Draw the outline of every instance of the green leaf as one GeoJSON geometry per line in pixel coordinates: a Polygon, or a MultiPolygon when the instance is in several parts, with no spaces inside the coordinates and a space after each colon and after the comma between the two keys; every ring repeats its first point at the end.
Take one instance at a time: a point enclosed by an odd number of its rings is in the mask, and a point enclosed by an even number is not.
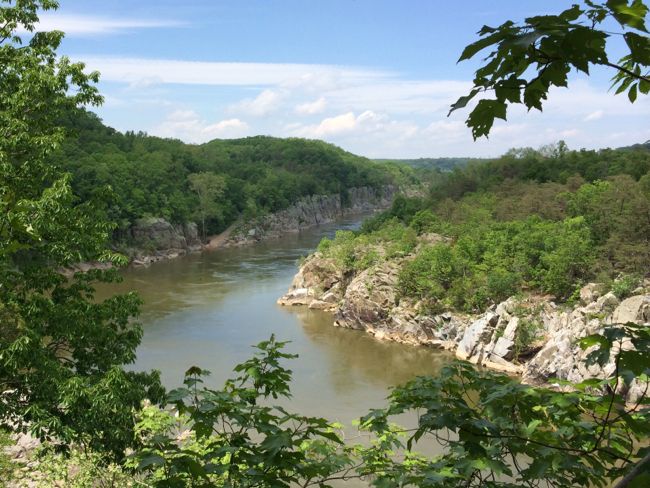
{"type": "Polygon", "coordinates": [[[151,453],[146,455],[139,460],[138,467],[139,470],[143,470],[147,468],[162,466],[165,464],[165,459],[160,455],[155,453],[151,453]]]}
{"type": "Polygon", "coordinates": [[[496,118],[506,119],[506,104],[497,100],[492,100],[484,99],[479,101],[475,109],[471,112],[467,122],[468,126],[472,128],[474,139],[476,139],[482,136],[487,136],[496,118]]]}
{"type": "Polygon", "coordinates": [[[633,0],[630,6],[627,0],[609,0],[605,3],[618,22],[625,26],[629,26],[642,31],[647,32],[647,29],[645,25],[645,18],[648,12],[648,7],[640,0],[633,0]]]}
{"type": "Polygon", "coordinates": [[[630,60],[634,63],[639,63],[646,66],[650,66],[650,38],[647,36],[642,36],[633,32],[624,33],[624,38],[630,50],[630,60]]]}
{"type": "Polygon", "coordinates": [[[469,59],[482,50],[490,46],[498,43],[507,37],[511,34],[510,25],[502,25],[497,30],[485,37],[465,47],[458,61],[459,62],[469,59]]]}
{"type": "Polygon", "coordinates": [[[629,99],[631,103],[634,103],[636,101],[637,97],[637,84],[632,84],[628,92],[628,99],[629,99]]]}
{"type": "Polygon", "coordinates": [[[453,104],[451,106],[448,116],[454,111],[458,109],[463,108],[481,91],[477,89],[473,89],[468,95],[459,97],[459,99],[453,104]]]}

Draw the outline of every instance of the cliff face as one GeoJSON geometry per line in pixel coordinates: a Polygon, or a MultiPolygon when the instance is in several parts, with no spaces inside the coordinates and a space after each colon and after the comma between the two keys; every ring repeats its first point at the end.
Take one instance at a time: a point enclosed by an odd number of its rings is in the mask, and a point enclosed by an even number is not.
{"type": "MultiPolygon", "coordinates": [[[[478,315],[469,315],[452,312],[429,314],[420,304],[398,298],[396,285],[401,262],[386,261],[351,276],[343,274],[332,260],[316,252],[303,263],[287,294],[279,299],[278,303],[286,306],[301,305],[333,312],[335,326],[365,331],[378,339],[416,345],[438,347],[455,351],[457,357],[485,367],[521,375],[526,383],[551,384],[560,379],[576,383],[589,378],[603,378],[613,375],[613,361],[601,368],[597,365],[587,365],[586,357],[590,350],[583,350],[577,343],[581,338],[601,331],[604,325],[632,322],[650,325],[650,282],[634,291],[634,295],[622,301],[611,293],[600,295],[596,284],[585,285],[581,294],[581,303],[571,308],[560,308],[547,296],[532,295],[521,298],[510,298],[478,315]]],[[[646,385],[634,385],[627,394],[630,401],[634,400],[646,385]]]]}
{"type": "Polygon", "coordinates": [[[233,230],[225,245],[243,245],[267,239],[277,238],[287,233],[296,232],[302,229],[317,225],[331,222],[343,216],[356,214],[389,207],[398,191],[398,187],[390,186],[385,186],[377,189],[368,187],[354,188],[347,190],[347,198],[342,199],[340,194],[328,195],[314,195],[303,198],[288,208],[239,225],[233,230]]]}
{"type": "MultiPolygon", "coordinates": [[[[348,189],[346,198],[342,198],[340,194],[330,195],[314,195],[306,197],[286,209],[235,226],[222,236],[222,241],[216,246],[207,246],[207,248],[234,246],[251,244],[268,239],[277,238],[283,235],[316,225],[332,222],[341,217],[389,207],[398,192],[398,188],[393,186],[385,186],[377,189],[366,187],[348,189]]],[[[147,265],[155,262],[174,258],[188,253],[206,249],[206,245],[201,242],[196,224],[192,222],[181,225],[174,225],[160,217],[137,219],[127,233],[128,246],[125,250],[133,265],[147,265]]]]}
{"type": "Polygon", "coordinates": [[[127,251],[134,265],[145,265],[154,262],[174,258],[187,253],[201,250],[203,246],[199,238],[197,225],[192,222],[181,225],[173,225],[163,218],[143,218],[136,221],[129,230],[130,246],[127,251]]]}

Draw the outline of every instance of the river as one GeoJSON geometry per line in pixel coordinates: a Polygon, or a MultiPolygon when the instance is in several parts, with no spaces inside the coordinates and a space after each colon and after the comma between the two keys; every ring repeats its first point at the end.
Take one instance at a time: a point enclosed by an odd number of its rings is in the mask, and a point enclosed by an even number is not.
{"type": "Polygon", "coordinates": [[[302,308],[284,308],[276,304],[277,298],[286,292],[296,271],[299,258],[312,252],[322,237],[332,236],[337,229],[356,229],[360,223],[360,217],[347,219],[248,247],[223,249],[185,256],[169,261],[156,263],[146,268],[130,268],[123,272],[124,282],[99,289],[100,298],[109,293],[136,290],[144,301],[141,318],[145,333],[133,368],[141,370],[157,369],[162,372],[163,381],[167,387],[179,386],[188,367],[196,365],[212,372],[209,384],[218,388],[232,373],[232,368],[253,354],[251,346],[275,334],[278,340],[289,341],[286,351],[300,356],[288,363],[293,375],[291,407],[302,414],[322,416],[347,425],[371,409],[384,406],[390,388],[417,375],[436,373],[450,358],[448,354],[435,350],[381,342],[364,333],[332,327],[332,314],[302,308]]]}

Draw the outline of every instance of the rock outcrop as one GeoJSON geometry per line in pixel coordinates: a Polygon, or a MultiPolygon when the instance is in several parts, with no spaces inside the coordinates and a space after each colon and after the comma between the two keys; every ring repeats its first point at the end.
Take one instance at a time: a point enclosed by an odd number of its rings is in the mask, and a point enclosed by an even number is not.
{"type": "MultiPolygon", "coordinates": [[[[589,365],[586,360],[591,350],[580,348],[579,340],[585,336],[601,332],[605,325],[632,322],[650,326],[650,286],[636,290],[638,294],[621,301],[612,293],[601,294],[599,285],[588,284],[581,291],[582,303],[572,308],[560,308],[547,296],[532,295],[524,298],[510,298],[477,316],[453,313],[431,314],[421,304],[398,298],[396,290],[400,265],[395,261],[384,261],[353,276],[344,276],[333,261],[317,252],[307,259],[298,272],[288,293],[277,301],[283,305],[302,305],[334,312],[334,325],[370,333],[378,339],[394,341],[412,345],[424,345],[454,350],[457,357],[488,368],[521,375],[524,381],[535,384],[553,384],[561,380],[575,383],[592,378],[607,378],[615,372],[614,360],[603,366],[589,365]]],[[[435,242],[440,242],[441,236],[427,236],[435,242]]]]}
{"type": "Polygon", "coordinates": [[[345,276],[339,271],[333,259],[325,258],[319,253],[315,253],[306,260],[301,267],[299,272],[294,278],[289,291],[278,300],[279,304],[286,306],[302,305],[317,309],[334,311],[343,295],[345,276]]]}
{"type": "Polygon", "coordinates": [[[281,237],[287,233],[296,232],[309,227],[334,221],[343,216],[362,213],[389,207],[398,191],[397,187],[388,185],[380,188],[361,187],[348,189],[346,198],[342,198],[341,194],[325,195],[313,195],[303,198],[286,209],[261,217],[250,222],[243,223],[233,230],[225,245],[244,245],[263,240],[281,237]]]}
{"type": "MultiPolygon", "coordinates": [[[[267,215],[249,222],[235,224],[223,235],[206,244],[201,242],[196,224],[192,222],[180,225],[174,225],[161,217],[153,217],[137,219],[124,236],[127,246],[123,251],[129,256],[132,264],[137,266],[174,258],[192,252],[215,248],[250,244],[268,239],[275,238],[313,226],[332,222],[343,216],[364,213],[389,207],[398,192],[398,187],[388,185],[380,188],[361,187],[348,189],[343,199],[341,194],[329,195],[313,195],[305,197],[284,210],[267,215]]],[[[90,263],[84,263],[78,266],[96,267],[90,263]]],[[[323,309],[329,305],[320,304],[323,309]]],[[[296,291],[297,297],[302,292],[296,291]]]]}
{"type": "Polygon", "coordinates": [[[180,225],[173,225],[163,218],[143,218],[135,221],[129,230],[129,236],[130,246],[127,251],[134,265],[146,265],[158,261],[174,258],[187,253],[203,250],[203,245],[199,237],[197,225],[192,222],[180,225]]]}

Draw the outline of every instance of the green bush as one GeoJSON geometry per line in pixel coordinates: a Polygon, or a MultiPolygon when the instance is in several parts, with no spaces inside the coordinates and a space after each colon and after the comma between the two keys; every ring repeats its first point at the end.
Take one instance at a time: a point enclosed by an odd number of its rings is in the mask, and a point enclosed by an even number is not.
{"type": "Polygon", "coordinates": [[[454,245],[439,245],[422,249],[412,261],[406,263],[401,271],[398,285],[400,294],[418,299],[443,301],[458,309],[469,311],[479,311],[492,303],[497,303],[515,294],[524,286],[555,294],[559,299],[570,296],[575,287],[587,274],[593,258],[593,248],[588,229],[583,220],[579,218],[558,222],[550,222],[534,217],[522,221],[486,223],[483,227],[464,227],[457,230],[460,235],[454,245]]]}
{"type": "Polygon", "coordinates": [[[633,290],[639,286],[641,279],[636,275],[623,275],[618,279],[614,281],[611,287],[612,293],[619,299],[623,299],[628,297],[632,294],[633,290]]]}

